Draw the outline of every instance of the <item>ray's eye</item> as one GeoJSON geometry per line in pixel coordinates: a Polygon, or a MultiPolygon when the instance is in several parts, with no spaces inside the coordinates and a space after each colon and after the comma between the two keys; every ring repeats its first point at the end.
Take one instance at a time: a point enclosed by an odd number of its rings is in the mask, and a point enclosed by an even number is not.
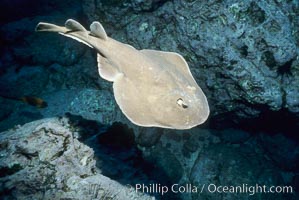
{"type": "Polygon", "coordinates": [[[177,98],[177,104],[181,107],[185,109],[189,107],[188,106],[183,100],[184,99],[179,98],[178,100],[177,98]]]}

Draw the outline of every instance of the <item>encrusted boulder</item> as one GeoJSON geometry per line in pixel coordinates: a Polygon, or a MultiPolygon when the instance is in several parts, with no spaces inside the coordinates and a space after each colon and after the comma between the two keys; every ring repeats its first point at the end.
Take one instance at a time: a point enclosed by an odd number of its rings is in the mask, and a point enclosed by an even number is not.
{"type": "Polygon", "coordinates": [[[74,135],[71,127],[66,118],[50,118],[29,123],[1,133],[0,138],[0,196],[5,199],[78,199],[82,200],[115,198],[116,199],[153,199],[148,196],[136,192],[133,187],[125,186],[102,175],[100,170],[96,167],[96,163],[93,150],[79,141],[74,135]]]}
{"type": "Polygon", "coordinates": [[[113,96],[111,92],[105,90],[85,89],[73,89],[71,90],[63,90],[57,91],[50,93],[44,95],[44,98],[47,102],[49,106],[47,108],[40,110],[41,114],[45,117],[59,116],[63,116],[65,113],[69,113],[73,115],[77,115],[81,116],[86,119],[99,121],[100,123],[109,125],[118,119],[119,111],[117,110],[116,103],[113,96]]]}
{"type": "MultiPolygon", "coordinates": [[[[247,187],[247,188],[258,185],[263,186],[281,185],[283,182],[281,175],[277,174],[277,170],[270,162],[265,160],[260,154],[244,152],[241,147],[235,147],[219,144],[218,145],[209,147],[199,154],[190,174],[190,181],[195,185],[201,185],[206,184],[203,193],[193,194],[193,199],[197,199],[201,198],[208,199],[248,199],[249,195],[251,199],[283,199],[283,194],[269,194],[266,192],[255,193],[256,191],[249,190],[241,192],[215,192],[215,187],[227,187],[229,188],[238,186],[243,188],[247,187]]],[[[291,197],[292,195],[288,193],[287,197],[291,197]]],[[[248,147],[242,147],[247,150],[248,150],[248,147]]]]}

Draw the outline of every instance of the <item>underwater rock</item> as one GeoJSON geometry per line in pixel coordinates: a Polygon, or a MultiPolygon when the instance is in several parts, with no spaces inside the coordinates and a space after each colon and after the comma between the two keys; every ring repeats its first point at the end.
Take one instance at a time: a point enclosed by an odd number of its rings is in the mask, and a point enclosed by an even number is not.
{"type": "Polygon", "coordinates": [[[291,72],[283,78],[283,88],[285,88],[285,100],[288,110],[293,113],[299,118],[299,108],[298,104],[299,98],[299,87],[298,89],[299,81],[299,62],[297,62],[291,72]]]}
{"type": "Polygon", "coordinates": [[[225,129],[221,131],[219,131],[219,137],[225,142],[234,144],[235,143],[242,143],[246,141],[250,136],[251,135],[247,132],[241,130],[233,129],[225,129]]]}
{"type": "MultiPolygon", "coordinates": [[[[33,18],[24,18],[17,21],[11,22],[3,25],[0,29],[0,34],[2,38],[2,45],[0,48],[1,49],[9,50],[15,60],[12,61],[22,66],[23,62],[29,65],[45,65],[47,66],[56,62],[62,65],[67,66],[74,65],[84,53],[87,48],[82,47],[75,43],[64,40],[60,38],[55,40],[56,37],[51,34],[46,36],[50,40],[56,42],[50,43],[44,43],[45,37],[40,37],[40,35],[33,32],[35,26],[38,21],[43,19],[43,17],[37,17],[33,18]]],[[[57,21],[61,21],[60,16],[56,16],[54,15],[47,18],[57,21]]],[[[10,63],[3,63],[7,65],[10,63]]]]}
{"type": "MultiPolygon", "coordinates": [[[[38,119],[59,116],[63,116],[67,113],[80,116],[88,120],[95,120],[106,125],[110,125],[116,121],[123,121],[124,119],[120,111],[116,109],[116,104],[113,96],[111,92],[105,90],[87,89],[64,89],[66,90],[50,91],[47,93],[43,93],[40,97],[46,102],[48,106],[44,108],[37,108],[19,101],[1,98],[0,105],[1,112],[0,119],[0,132],[19,124],[24,124],[38,119]]],[[[16,90],[10,90],[15,95],[16,90]]],[[[24,88],[27,84],[23,84],[24,88]]],[[[35,86],[39,87],[38,84],[35,86]]]]}
{"type": "MultiPolygon", "coordinates": [[[[244,187],[255,186],[256,184],[269,186],[276,185],[291,185],[295,191],[295,186],[292,182],[296,174],[292,172],[288,174],[288,179],[282,176],[286,173],[277,166],[276,162],[272,161],[271,156],[272,152],[264,152],[263,147],[264,143],[255,136],[249,136],[247,132],[240,131],[239,136],[236,129],[230,131],[238,135],[236,138],[229,139],[233,136],[224,137],[225,133],[221,131],[195,128],[187,131],[172,131],[164,130],[158,143],[150,147],[142,147],[143,157],[154,162],[158,166],[162,166],[162,170],[168,172],[168,175],[175,178],[174,180],[181,185],[190,184],[197,186],[201,189],[201,185],[205,184],[205,190],[201,193],[183,193],[181,199],[189,200],[196,199],[246,199],[250,196],[250,199],[296,199],[295,194],[280,194],[256,193],[255,195],[249,195],[249,192],[243,194],[237,193],[229,193],[208,192],[208,188],[209,184],[214,184],[218,186],[236,186],[246,184],[244,187]],[[177,174],[171,174],[173,170],[177,174]]],[[[281,148],[272,147],[272,151],[277,151],[281,148]]],[[[281,151],[284,155],[289,149],[285,151],[281,151]]],[[[284,149],[284,144],[280,146],[284,149]]]]}
{"type": "MultiPolygon", "coordinates": [[[[0,111],[1,109],[0,116],[0,121],[2,121],[8,118],[13,111],[14,109],[14,104],[10,103],[10,101],[6,99],[2,98],[0,100],[0,111]]],[[[0,130],[2,130],[1,127],[0,130]]],[[[6,130],[5,128],[4,130],[6,130]]]]}
{"type": "Polygon", "coordinates": [[[294,170],[298,169],[299,165],[299,147],[298,142],[289,138],[282,134],[269,135],[269,134],[262,133],[259,135],[259,139],[262,147],[267,153],[267,154],[276,164],[278,166],[285,170],[294,170]]]}
{"type": "Polygon", "coordinates": [[[44,99],[48,102],[48,107],[40,111],[44,117],[63,116],[66,112],[75,115],[79,115],[86,119],[91,120],[95,120],[103,124],[111,124],[117,120],[117,116],[118,112],[116,109],[116,104],[113,95],[108,91],[103,90],[87,89],[75,89],[71,90],[62,90],[50,93],[44,95],[44,99]]]}
{"type": "Polygon", "coordinates": [[[19,98],[23,96],[43,93],[44,89],[48,83],[49,79],[49,75],[46,69],[42,66],[23,66],[20,69],[12,67],[9,71],[2,76],[0,76],[0,96],[9,97],[19,98]]]}
{"type": "Polygon", "coordinates": [[[24,105],[24,103],[16,102],[7,102],[5,101],[1,103],[0,104],[1,113],[7,111],[2,107],[8,107],[6,108],[10,109],[5,118],[1,119],[0,126],[0,132],[7,130],[14,127],[19,124],[23,124],[36,120],[43,118],[41,114],[38,110],[38,108],[33,107],[24,105]]]}
{"type": "MultiPolygon", "coordinates": [[[[196,155],[200,152],[211,143],[213,144],[220,141],[207,130],[203,130],[194,128],[186,131],[171,131],[163,129],[160,138],[158,142],[151,146],[145,146],[145,145],[141,147],[143,158],[151,163],[154,163],[156,167],[154,170],[159,173],[164,172],[168,176],[171,181],[170,185],[177,183],[183,185],[190,182],[189,178],[191,170],[193,166],[196,159],[196,155]]],[[[171,199],[175,197],[179,199],[191,200],[191,193],[184,193],[182,194],[175,194],[171,199]]]]}
{"type": "Polygon", "coordinates": [[[113,149],[119,149],[120,151],[124,149],[128,149],[134,147],[135,145],[135,136],[133,130],[126,125],[119,122],[116,122],[112,124],[112,126],[107,129],[105,133],[103,133],[97,138],[99,143],[99,144],[108,146],[109,147],[113,149]]]}
{"type": "Polygon", "coordinates": [[[299,35],[297,31],[298,17],[298,4],[293,1],[286,2],[262,1],[198,1],[187,0],[179,1],[168,1],[160,5],[158,9],[154,9],[149,12],[132,12],[130,5],[136,5],[135,10],[141,10],[139,6],[145,1],[138,4],[115,4],[111,10],[111,6],[104,3],[96,4],[89,1],[83,0],[82,5],[92,7],[95,12],[86,9],[84,10],[90,21],[100,20],[117,30],[112,32],[113,37],[141,49],[147,48],[178,52],[185,57],[197,81],[207,94],[211,107],[212,119],[226,121],[229,117],[229,123],[237,123],[241,121],[257,117],[262,113],[269,110],[274,111],[285,109],[289,112],[298,112],[299,107],[298,98],[299,84],[295,84],[299,78],[298,67],[299,61],[297,56],[299,52],[298,47],[299,35]]]}
{"type": "Polygon", "coordinates": [[[24,126],[9,130],[0,134],[0,149],[1,153],[0,162],[0,194],[3,199],[67,199],[71,198],[87,200],[92,199],[104,199],[108,198],[119,199],[153,199],[148,196],[136,193],[134,189],[120,184],[100,174],[100,170],[96,168],[93,150],[78,141],[74,136],[72,132],[71,127],[66,118],[51,118],[32,122],[24,125],[24,126]]]}
{"type": "Polygon", "coordinates": [[[168,0],[131,0],[130,3],[132,5],[130,5],[134,11],[148,11],[146,12],[152,11],[156,9],[168,0]]]}
{"type": "MultiPolygon", "coordinates": [[[[275,167],[274,167],[260,155],[252,153],[251,155],[242,151],[242,147],[231,147],[224,144],[219,144],[217,145],[211,146],[203,151],[198,157],[192,169],[190,176],[190,180],[192,184],[202,186],[202,184],[206,184],[205,192],[204,190],[203,193],[193,194],[193,199],[247,199],[250,193],[228,193],[208,192],[209,184],[213,184],[217,186],[241,186],[246,184],[246,187],[258,185],[279,185],[283,182],[281,176],[277,172],[275,167]]],[[[283,199],[283,194],[256,193],[249,199],[283,199]]],[[[210,186],[210,191],[213,191],[214,185],[210,186]]]]}
{"type": "Polygon", "coordinates": [[[28,17],[32,17],[40,15],[47,13],[56,12],[56,14],[60,12],[63,12],[64,14],[72,12],[73,13],[77,13],[81,9],[80,5],[80,1],[66,0],[62,1],[58,0],[50,0],[52,1],[45,0],[41,0],[37,1],[33,0],[28,0],[24,1],[20,0],[1,0],[0,5],[1,9],[0,18],[0,24],[7,23],[12,21],[16,21],[23,18],[28,17]]]}
{"type": "Polygon", "coordinates": [[[167,149],[162,147],[161,144],[157,144],[146,152],[145,155],[145,159],[152,163],[156,163],[157,167],[165,172],[172,183],[177,183],[182,178],[183,174],[183,169],[178,158],[167,149]]]}
{"type": "Polygon", "coordinates": [[[159,128],[149,127],[147,128],[142,128],[140,129],[138,137],[136,139],[136,143],[141,146],[146,147],[150,147],[154,145],[158,142],[160,138],[163,133],[163,129],[159,128]]]}

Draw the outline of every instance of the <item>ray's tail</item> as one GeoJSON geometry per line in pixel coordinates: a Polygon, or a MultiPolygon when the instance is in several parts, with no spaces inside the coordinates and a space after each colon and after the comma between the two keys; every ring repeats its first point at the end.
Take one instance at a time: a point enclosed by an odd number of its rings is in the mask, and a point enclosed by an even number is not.
{"type": "Polygon", "coordinates": [[[108,38],[106,33],[103,27],[100,23],[96,21],[91,24],[90,27],[90,31],[86,30],[80,23],[72,19],[68,19],[65,23],[65,26],[59,26],[54,24],[42,22],[38,23],[38,24],[35,29],[36,31],[49,32],[56,32],[70,38],[74,39],[87,45],[92,48],[95,48],[96,46],[89,37],[91,36],[105,40],[108,38]]]}

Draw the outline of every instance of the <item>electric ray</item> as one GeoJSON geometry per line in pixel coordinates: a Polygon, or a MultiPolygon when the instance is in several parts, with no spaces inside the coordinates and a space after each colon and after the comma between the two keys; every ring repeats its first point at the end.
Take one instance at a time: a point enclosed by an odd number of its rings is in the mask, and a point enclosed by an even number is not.
{"type": "Polygon", "coordinates": [[[93,22],[90,26],[90,31],[86,30],[81,24],[74,20],[70,19],[66,21],[65,26],[58,26],[53,24],[40,22],[36,27],[36,31],[44,31],[57,32],[65,36],[70,37],[89,46],[97,51],[98,70],[101,77],[109,81],[113,82],[113,88],[115,99],[121,110],[128,119],[135,124],[146,127],[159,127],[175,129],[188,129],[203,123],[208,118],[209,112],[209,106],[205,95],[194,79],[186,62],[182,56],[176,53],[145,49],[138,50],[131,46],[117,41],[108,37],[102,25],[98,22],[93,22]]]}

